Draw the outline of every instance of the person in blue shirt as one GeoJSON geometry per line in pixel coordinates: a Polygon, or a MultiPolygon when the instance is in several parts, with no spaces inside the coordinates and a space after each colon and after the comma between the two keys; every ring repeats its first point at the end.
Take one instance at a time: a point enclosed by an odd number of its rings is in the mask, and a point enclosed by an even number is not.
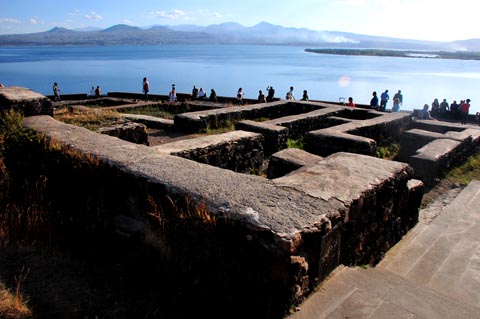
{"type": "Polygon", "coordinates": [[[370,102],[370,107],[373,109],[378,109],[378,99],[376,91],[373,91],[372,96],[372,98],[370,102]]]}
{"type": "Polygon", "coordinates": [[[388,90],[386,90],[381,94],[380,107],[379,111],[385,111],[387,103],[389,99],[389,97],[388,90]]]}

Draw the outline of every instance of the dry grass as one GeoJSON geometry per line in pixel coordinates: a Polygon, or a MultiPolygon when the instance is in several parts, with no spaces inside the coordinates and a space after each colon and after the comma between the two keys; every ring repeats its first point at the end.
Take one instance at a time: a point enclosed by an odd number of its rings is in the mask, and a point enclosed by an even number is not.
{"type": "Polygon", "coordinates": [[[32,318],[32,313],[27,304],[28,300],[25,299],[23,295],[23,286],[28,275],[28,269],[26,272],[23,267],[19,276],[15,278],[16,282],[15,292],[10,292],[1,281],[0,284],[0,317],[7,319],[21,319],[32,318]]]}
{"type": "Polygon", "coordinates": [[[70,112],[61,114],[55,116],[55,120],[56,119],[65,123],[74,125],[86,128],[94,131],[102,127],[103,127],[126,122],[126,120],[122,117],[120,113],[112,111],[103,111],[101,112],[88,112],[79,114],[70,112]]]}

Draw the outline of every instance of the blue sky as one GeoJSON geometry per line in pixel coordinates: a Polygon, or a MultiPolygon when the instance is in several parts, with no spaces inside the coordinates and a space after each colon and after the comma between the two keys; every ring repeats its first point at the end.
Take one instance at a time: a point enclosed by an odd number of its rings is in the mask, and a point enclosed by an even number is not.
{"type": "Polygon", "coordinates": [[[66,0],[50,1],[28,0],[0,1],[0,34],[13,34],[45,31],[57,26],[73,29],[92,27],[106,28],[121,23],[136,26],[191,24],[200,25],[218,24],[225,22],[237,22],[245,26],[252,26],[263,21],[282,26],[318,30],[342,31],[399,38],[445,41],[480,38],[480,29],[476,22],[478,13],[477,2],[472,0],[295,0],[256,1],[252,0],[231,1],[207,0],[162,1],[146,0],[125,1],[111,0],[84,0],[80,1],[66,0]]]}

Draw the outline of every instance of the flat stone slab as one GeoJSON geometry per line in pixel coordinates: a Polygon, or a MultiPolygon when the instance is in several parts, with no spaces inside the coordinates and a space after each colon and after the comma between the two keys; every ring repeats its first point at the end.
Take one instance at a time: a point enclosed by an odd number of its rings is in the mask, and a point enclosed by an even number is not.
{"type": "Polygon", "coordinates": [[[303,150],[294,148],[288,148],[281,151],[277,152],[272,155],[271,160],[274,158],[281,161],[289,162],[298,167],[300,167],[308,165],[312,165],[318,162],[323,160],[324,158],[320,156],[312,154],[303,150]]]}
{"type": "Polygon", "coordinates": [[[147,127],[152,128],[173,128],[174,124],[174,120],[165,119],[157,117],[139,114],[122,114],[122,117],[132,121],[138,122],[146,125],[147,127]]]}
{"type": "Polygon", "coordinates": [[[26,101],[41,100],[48,98],[44,95],[26,88],[14,86],[7,87],[0,87],[0,95],[4,100],[19,102],[26,101]]]}
{"type": "Polygon", "coordinates": [[[409,165],[404,163],[386,160],[364,155],[340,152],[327,157],[322,161],[318,162],[313,165],[307,166],[293,172],[287,176],[272,180],[278,185],[284,187],[289,186],[301,191],[313,197],[322,199],[327,201],[333,198],[339,200],[348,205],[355,199],[360,198],[363,193],[376,187],[388,180],[396,177],[396,175],[410,171],[409,165]]]}
{"type": "Polygon", "coordinates": [[[235,143],[236,140],[249,139],[258,138],[262,136],[261,134],[249,132],[239,130],[221,134],[211,135],[200,137],[199,138],[183,140],[175,142],[164,144],[157,146],[151,148],[157,151],[168,154],[180,153],[181,152],[198,149],[201,149],[223,144],[230,143],[235,143]]]}

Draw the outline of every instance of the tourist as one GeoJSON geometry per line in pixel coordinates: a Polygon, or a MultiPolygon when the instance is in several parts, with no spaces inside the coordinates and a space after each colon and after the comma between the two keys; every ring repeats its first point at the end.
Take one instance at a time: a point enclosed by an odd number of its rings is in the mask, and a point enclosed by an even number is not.
{"type": "Polygon", "coordinates": [[[302,99],[304,101],[309,101],[308,91],[307,90],[303,90],[303,94],[302,99]]]}
{"type": "Polygon", "coordinates": [[[144,96],[144,101],[147,102],[148,100],[149,87],[149,82],[147,78],[145,76],[143,79],[143,84],[142,84],[144,96]]]}
{"type": "Polygon", "coordinates": [[[54,100],[55,102],[60,101],[60,90],[58,86],[58,83],[56,82],[54,82],[53,89],[54,96],[54,100]]]}
{"type": "Polygon", "coordinates": [[[387,103],[389,99],[389,97],[388,90],[386,90],[381,94],[380,101],[380,111],[385,111],[387,103]]]}
{"type": "Polygon", "coordinates": [[[469,111],[470,105],[470,99],[466,99],[464,104],[462,105],[461,112],[461,124],[467,124],[468,120],[469,111]]]}
{"type": "Polygon", "coordinates": [[[202,87],[201,87],[198,93],[198,99],[204,99],[206,97],[206,93],[202,87]]]}
{"type": "Polygon", "coordinates": [[[97,86],[95,90],[95,96],[99,97],[101,95],[101,91],[100,86],[97,86]]]}
{"type": "Polygon", "coordinates": [[[444,98],[442,102],[440,103],[439,108],[441,113],[446,114],[447,111],[449,111],[449,105],[446,99],[444,98]]]}
{"type": "Polygon", "coordinates": [[[370,106],[371,108],[376,110],[377,108],[378,110],[378,100],[377,93],[378,92],[374,91],[372,93],[372,99],[370,101],[370,106]]]}
{"type": "Polygon", "coordinates": [[[259,90],[259,94],[257,100],[260,103],[265,103],[266,101],[265,95],[264,95],[262,90],[259,90]]]}
{"type": "Polygon", "coordinates": [[[393,99],[393,103],[392,112],[399,112],[400,107],[401,103],[401,99],[398,96],[393,99]]]}
{"type": "Polygon", "coordinates": [[[266,101],[268,102],[272,102],[274,99],[275,90],[274,89],[272,86],[268,86],[267,89],[268,95],[267,93],[266,101]]]}
{"type": "Polygon", "coordinates": [[[401,90],[397,90],[399,91],[394,95],[393,99],[395,104],[395,99],[398,99],[398,110],[402,104],[403,106],[403,95],[401,94],[401,90]]]}
{"type": "Polygon", "coordinates": [[[418,119],[425,120],[435,120],[431,115],[429,110],[429,106],[428,104],[424,104],[423,109],[419,111],[418,118],[418,119]]]}
{"type": "Polygon", "coordinates": [[[198,88],[194,85],[192,90],[192,94],[191,95],[192,99],[197,99],[198,95],[198,88]]]}
{"type": "Polygon", "coordinates": [[[90,96],[94,96],[95,94],[95,87],[93,86],[91,86],[90,92],[90,96]]]}
{"type": "Polygon", "coordinates": [[[171,91],[169,93],[169,102],[176,102],[177,98],[175,85],[172,85],[171,91]]]}
{"type": "Polygon", "coordinates": [[[455,99],[450,105],[450,112],[454,113],[457,112],[459,106],[458,105],[455,99]]]}
{"type": "Polygon", "coordinates": [[[243,94],[244,96],[243,89],[241,88],[239,88],[237,92],[236,98],[236,103],[239,105],[243,105],[243,94]]]}
{"type": "Polygon", "coordinates": [[[353,98],[351,97],[348,98],[348,102],[347,106],[350,107],[356,108],[355,107],[355,103],[353,102],[353,98]]]}
{"type": "Polygon", "coordinates": [[[213,102],[217,102],[217,98],[216,91],[213,89],[211,89],[211,94],[210,92],[209,100],[213,102]]]}
{"type": "Polygon", "coordinates": [[[294,87],[292,86],[291,86],[289,91],[287,92],[286,97],[287,100],[295,100],[294,94],[293,91],[294,91],[294,87]]]}
{"type": "Polygon", "coordinates": [[[432,116],[437,116],[440,111],[440,107],[439,102],[437,98],[435,98],[432,103],[431,106],[431,112],[432,116]]]}

